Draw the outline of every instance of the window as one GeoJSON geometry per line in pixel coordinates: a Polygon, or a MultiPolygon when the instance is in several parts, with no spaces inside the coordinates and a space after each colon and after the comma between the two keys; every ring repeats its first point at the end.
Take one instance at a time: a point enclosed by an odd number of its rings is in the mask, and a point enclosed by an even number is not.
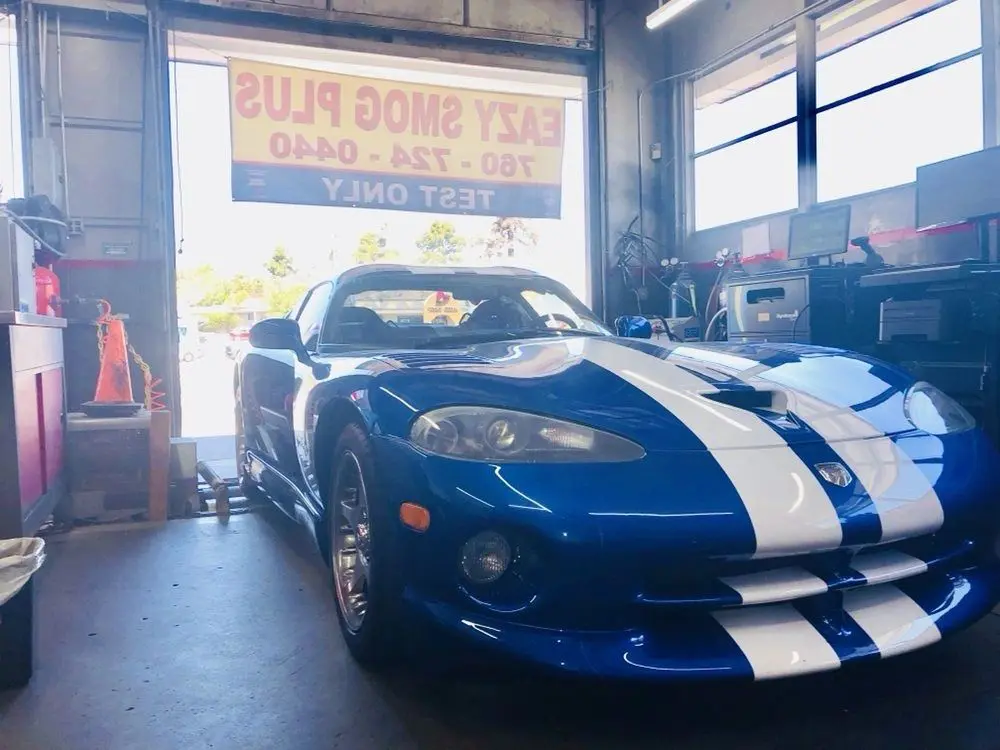
{"type": "Polygon", "coordinates": [[[817,20],[817,144],[818,200],[827,201],[915,181],[917,167],[983,148],[983,117],[980,0],[955,0],[946,3],[916,0],[891,3],[857,0],[817,20]]]}
{"type": "Polygon", "coordinates": [[[308,351],[316,351],[320,329],[328,308],[332,285],[326,281],[312,290],[307,296],[296,317],[303,343],[308,351]]]}
{"type": "Polygon", "coordinates": [[[824,201],[915,181],[917,167],[981,149],[983,145],[982,74],[981,58],[975,57],[822,113],[817,118],[818,168],[818,197],[824,201]]]}
{"type": "Polygon", "coordinates": [[[757,216],[795,208],[798,202],[797,168],[795,38],[792,34],[694,81],[693,156],[695,229],[700,230],[757,216]]]}
{"type": "MultiPolygon", "coordinates": [[[[344,301],[344,308],[365,308],[372,311],[383,321],[399,326],[416,325],[457,326],[465,314],[471,311],[474,306],[465,300],[456,300],[448,291],[406,290],[387,290],[383,291],[366,291],[351,295],[344,301]]],[[[353,317],[361,317],[352,313],[353,317]]]]}
{"type": "Polygon", "coordinates": [[[794,122],[753,139],[695,158],[695,199],[696,229],[704,229],[795,208],[798,202],[797,134],[794,122]]]}
{"type": "Polygon", "coordinates": [[[357,281],[351,293],[333,302],[323,334],[324,344],[402,348],[447,347],[472,343],[552,336],[570,337],[609,334],[609,330],[584,306],[563,287],[541,277],[484,272],[465,275],[446,274],[392,275],[375,274],[357,281]]]}
{"type": "MultiPolygon", "coordinates": [[[[364,291],[347,296],[339,318],[351,320],[374,320],[370,313],[374,313],[381,321],[402,330],[408,327],[420,328],[427,326],[442,328],[455,328],[467,322],[483,300],[473,295],[471,299],[465,289],[457,293],[465,298],[458,298],[451,291],[401,290],[364,291]]],[[[536,323],[553,330],[578,329],[596,333],[603,330],[591,317],[567,299],[554,292],[514,288],[498,294],[491,290],[485,299],[503,302],[505,307],[525,313],[520,322],[524,327],[536,327],[536,323]]]]}
{"type": "Polygon", "coordinates": [[[811,195],[814,180],[817,200],[824,202],[914,182],[918,167],[984,148],[984,88],[992,79],[984,79],[981,0],[845,0],[816,19],[816,114],[798,109],[796,52],[804,45],[787,29],[757,50],[693,80],[693,115],[690,166],[695,231],[798,208],[800,194],[811,195]],[[798,133],[811,133],[815,125],[816,170],[805,169],[813,154],[798,152],[798,133]]]}

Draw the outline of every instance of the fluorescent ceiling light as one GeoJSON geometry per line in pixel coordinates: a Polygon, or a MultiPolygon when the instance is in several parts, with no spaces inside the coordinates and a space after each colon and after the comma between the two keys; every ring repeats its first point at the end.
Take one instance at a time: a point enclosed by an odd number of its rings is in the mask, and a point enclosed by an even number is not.
{"type": "Polygon", "coordinates": [[[646,17],[646,25],[647,29],[652,30],[660,28],[681,13],[686,10],[697,2],[697,0],[666,0],[653,12],[646,17]]]}

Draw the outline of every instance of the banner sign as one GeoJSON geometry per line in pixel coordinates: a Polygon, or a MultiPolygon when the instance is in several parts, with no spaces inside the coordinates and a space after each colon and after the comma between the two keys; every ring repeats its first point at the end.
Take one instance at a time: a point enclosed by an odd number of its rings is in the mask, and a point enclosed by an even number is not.
{"type": "Polygon", "coordinates": [[[232,153],[232,194],[235,201],[338,206],[525,218],[560,218],[561,186],[564,136],[564,101],[560,99],[414,84],[233,59],[229,63],[232,153]]]}

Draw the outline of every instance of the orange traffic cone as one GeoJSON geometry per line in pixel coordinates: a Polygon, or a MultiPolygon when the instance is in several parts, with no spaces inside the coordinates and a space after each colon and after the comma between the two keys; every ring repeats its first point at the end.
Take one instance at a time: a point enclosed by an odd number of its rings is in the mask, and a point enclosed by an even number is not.
{"type": "Polygon", "coordinates": [[[142,405],[134,401],[124,325],[123,320],[111,316],[109,310],[101,316],[98,323],[107,327],[94,400],[81,405],[87,416],[96,417],[130,416],[138,412],[142,405]]]}

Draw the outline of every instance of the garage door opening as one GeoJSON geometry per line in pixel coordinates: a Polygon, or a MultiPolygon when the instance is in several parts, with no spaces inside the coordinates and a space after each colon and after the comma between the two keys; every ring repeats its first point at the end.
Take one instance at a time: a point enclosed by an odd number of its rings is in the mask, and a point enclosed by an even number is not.
{"type": "MultiPolygon", "coordinates": [[[[393,262],[412,264],[516,265],[559,279],[588,305],[591,301],[586,202],[587,161],[584,134],[584,77],[268,43],[176,32],[171,37],[171,95],[177,255],[177,285],[182,435],[198,440],[198,455],[225,478],[235,477],[233,363],[254,321],[287,313],[310,285],[360,263],[393,262]],[[548,98],[562,104],[562,157],[554,172],[556,208],[540,219],[536,208],[517,210],[527,194],[508,191],[505,215],[494,215],[477,198],[477,191],[410,183],[405,203],[399,189],[365,180],[327,181],[329,204],[304,206],[310,199],[296,176],[288,178],[277,203],[248,200],[244,194],[254,177],[239,183],[233,165],[230,99],[230,65],[275,65],[370,80],[373,90],[385,92],[414,86],[466,97],[477,91],[548,98]]],[[[426,160],[429,169],[485,171],[516,180],[515,170],[532,168],[532,163],[515,155],[461,151],[461,156],[409,148],[402,128],[398,140],[374,125],[360,148],[374,161],[384,150],[384,176],[414,168],[414,159],[426,160]]],[[[271,153],[308,161],[327,148],[324,138],[306,139],[271,133],[271,153]]],[[[314,102],[332,120],[329,86],[321,96],[312,88],[314,102]]],[[[362,117],[353,107],[363,105],[359,99],[351,104],[350,118],[362,117]]],[[[444,127],[447,105],[434,126],[444,127]]],[[[365,112],[371,120],[374,96],[365,112]]]]}
{"type": "Polygon", "coordinates": [[[19,71],[17,53],[16,23],[13,14],[0,16],[0,100],[6,107],[6,112],[0,118],[0,201],[5,201],[17,197],[24,197],[21,133],[19,71]]]}

